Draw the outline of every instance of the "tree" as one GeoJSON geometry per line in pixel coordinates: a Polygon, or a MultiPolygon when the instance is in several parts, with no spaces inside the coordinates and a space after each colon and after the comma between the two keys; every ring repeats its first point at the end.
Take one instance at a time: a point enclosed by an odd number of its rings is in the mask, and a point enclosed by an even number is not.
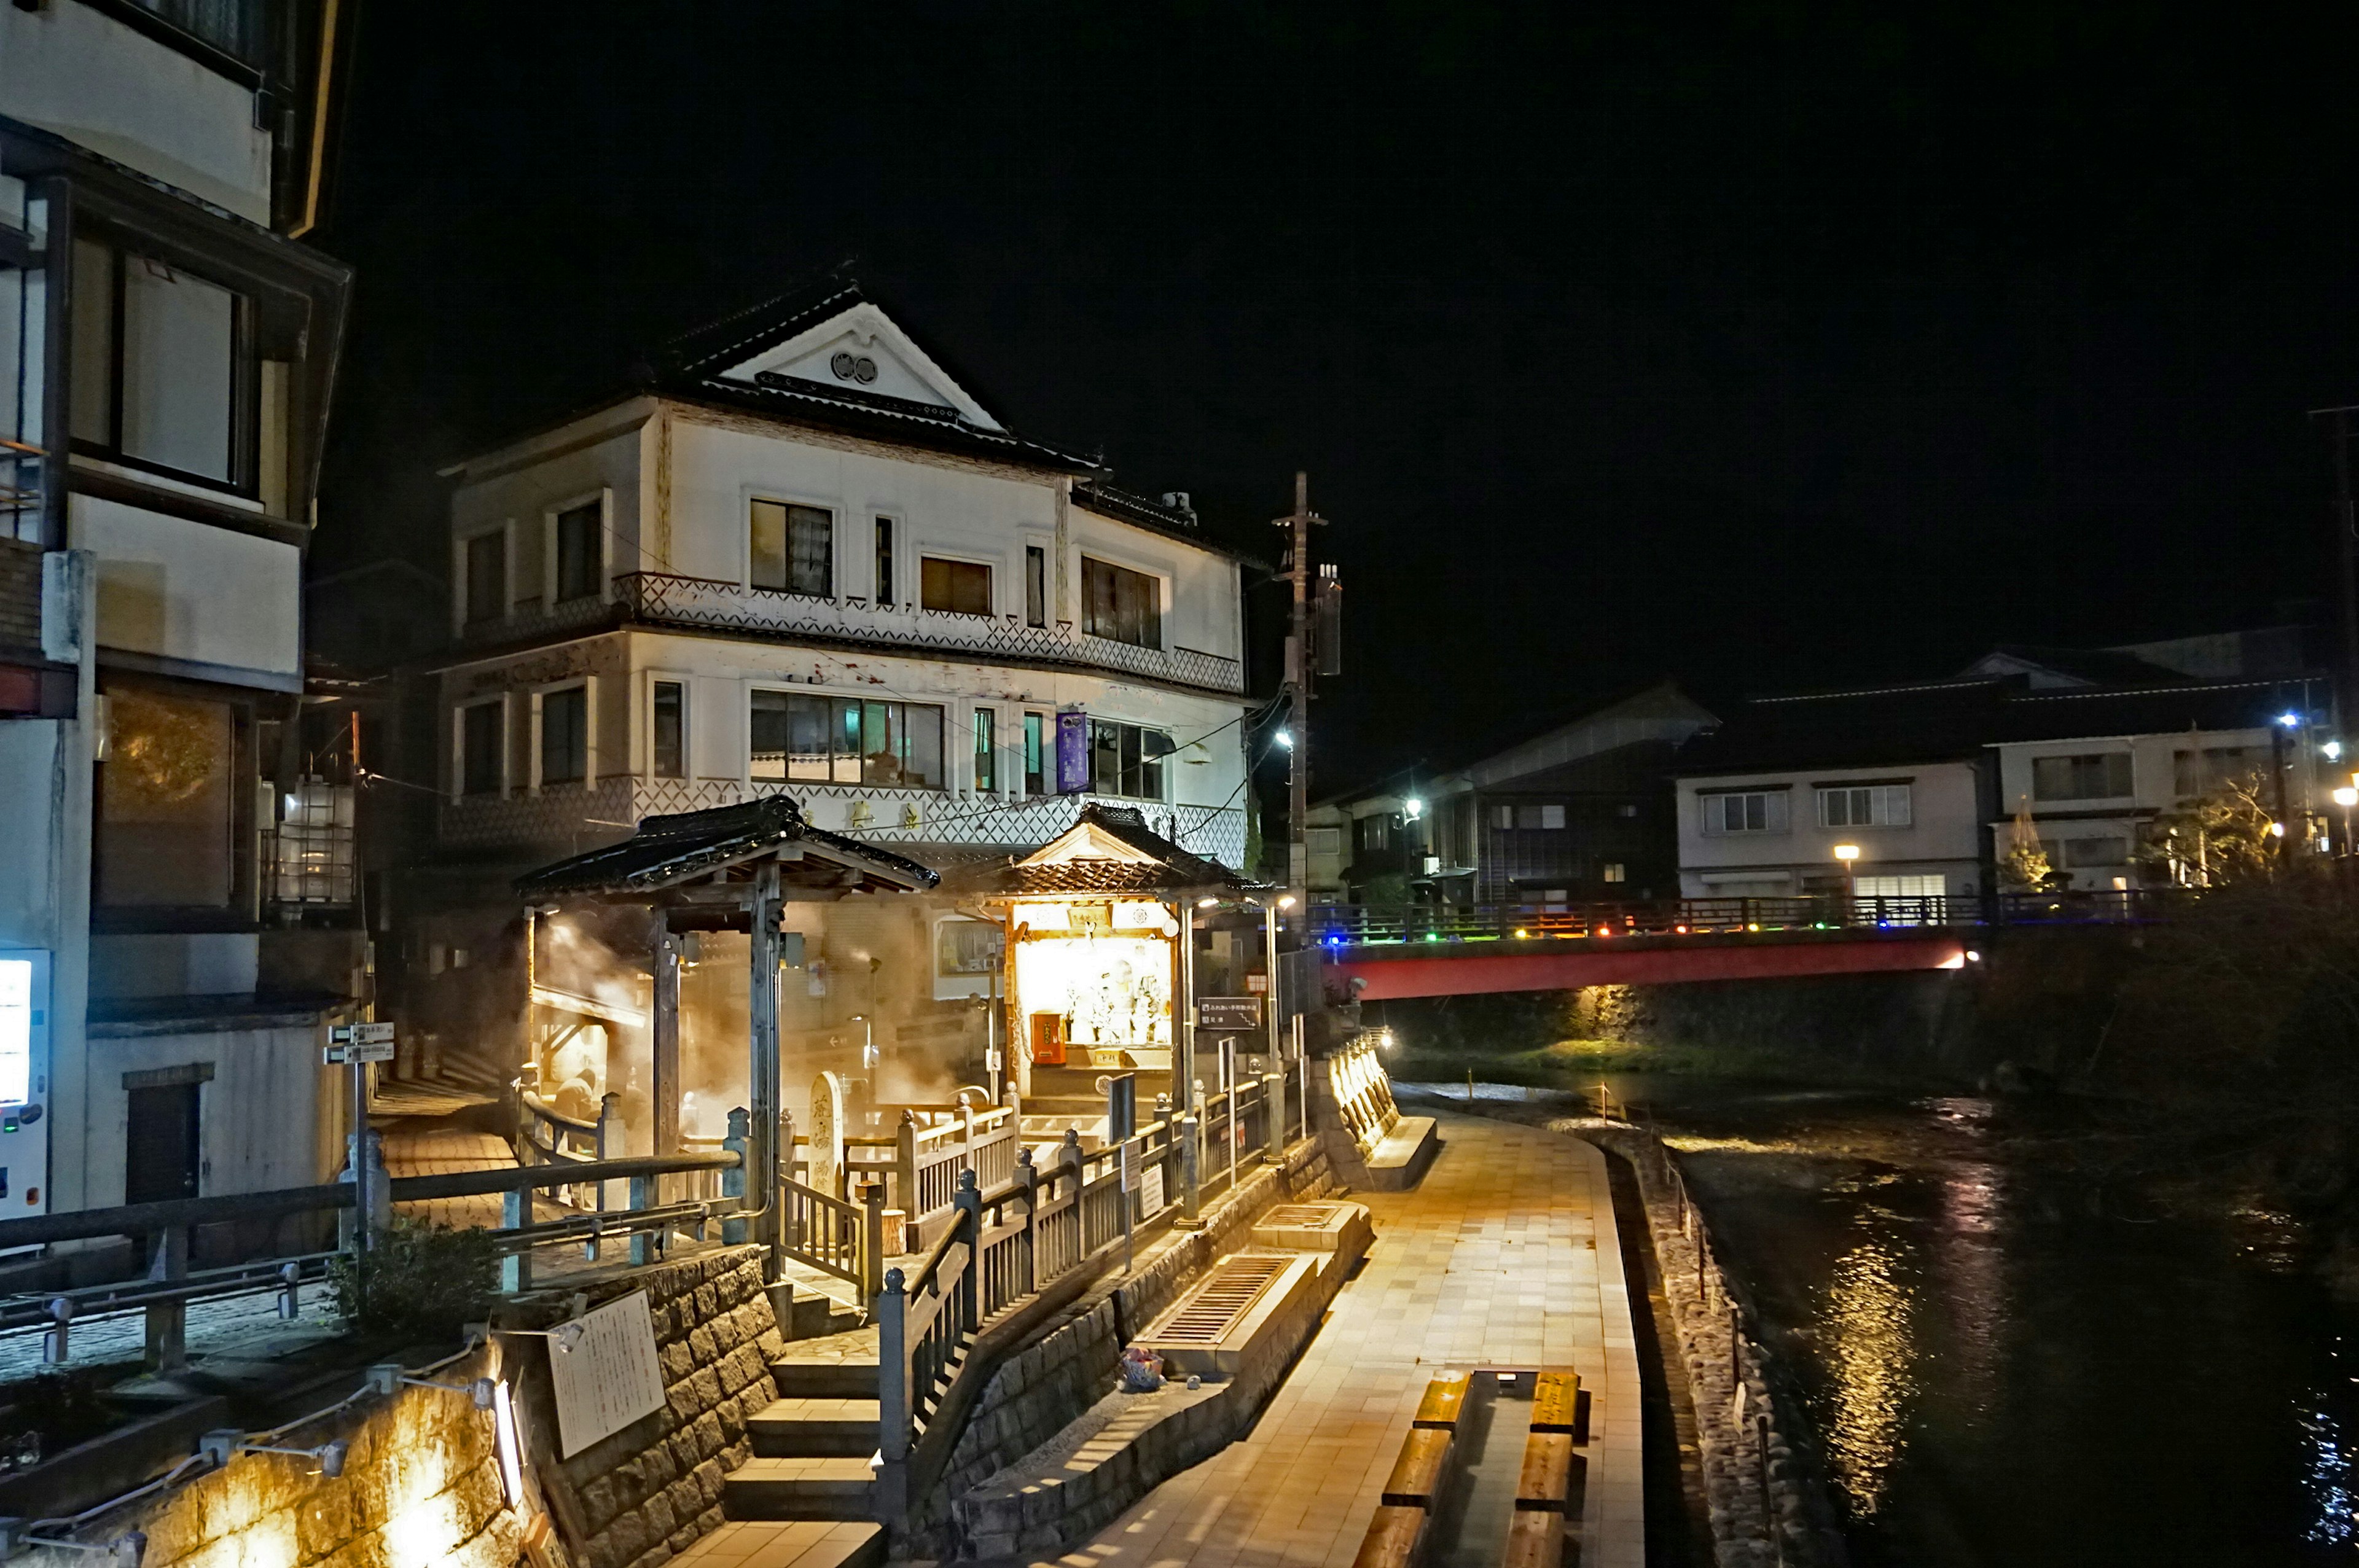
{"type": "Polygon", "coordinates": [[[2166,872],[2174,883],[2209,889],[2270,874],[2282,865],[2280,838],[2274,815],[2261,798],[2262,781],[2256,773],[2227,781],[2218,789],[2156,819],[2140,856],[2166,872]]]}
{"type": "Polygon", "coordinates": [[[2008,848],[1998,858],[1997,870],[2003,886],[2014,892],[2036,892],[2047,889],[2058,876],[2038,839],[2031,814],[2027,796],[2021,796],[2011,829],[2008,848]]]}

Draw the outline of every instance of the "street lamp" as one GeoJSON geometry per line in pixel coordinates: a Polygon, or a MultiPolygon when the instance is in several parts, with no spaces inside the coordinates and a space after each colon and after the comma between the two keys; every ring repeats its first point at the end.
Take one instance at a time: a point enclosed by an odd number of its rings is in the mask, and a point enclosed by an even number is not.
{"type": "Polygon", "coordinates": [[[2346,857],[2352,852],[2352,810],[2354,806],[2359,806],[2359,788],[2346,785],[2332,791],[2332,799],[2343,811],[2343,852],[2346,857]]]}
{"type": "Polygon", "coordinates": [[[1847,906],[1846,919],[1856,910],[1856,888],[1855,865],[1861,855],[1861,848],[1855,844],[1845,843],[1835,845],[1832,849],[1833,856],[1844,868],[1847,906]]]}

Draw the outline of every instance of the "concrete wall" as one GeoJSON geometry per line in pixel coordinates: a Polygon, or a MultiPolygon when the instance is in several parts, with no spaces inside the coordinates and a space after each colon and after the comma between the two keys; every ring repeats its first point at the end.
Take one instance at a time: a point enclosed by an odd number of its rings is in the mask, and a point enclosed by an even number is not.
{"type": "Polygon", "coordinates": [[[205,666],[187,673],[234,684],[298,690],[301,677],[301,555],[291,546],[86,495],[71,500],[70,532],[72,546],[98,556],[98,636],[101,646],[205,666]]]}
{"type": "Polygon", "coordinates": [[[199,1093],[201,1145],[201,1196],[300,1186],[330,1179],[341,1163],[341,1073],[320,1063],[324,1031],[315,1023],[275,1021],[251,1027],[147,1033],[115,1024],[92,1024],[76,1087],[88,1135],[77,1147],[58,1149],[54,1174],[60,1208],[104,1206],[123,1203],[129,1103],[125,1075],[184,1067],[211,1072],[199,1093]]]}
{"type": "Polygon", "coordinates": [[[1860,877],[1940,873],[1951,896],[1983,891],[1984,811],[1976,763],[1941,762],[1905,766],[1829,768],[1679,779],[1677,786],[1680,887],[1684,897],[1787,895],[1802,892],[1806,878],[1833,878],[1839,887],[1844,870],[1832,853],[1837,843],[1857,844],[1863,851],[1855,868],[1860,877]],[[1816,784],[1909,782],[1912,821],[1908,827],[1819,827],[1816,784]],[[1700,795],[1749,788],[1777,789],[1788,796],[1789,822],[1783,830],[1706,836],[1700,795]],[[1733,875],[1748,879],[1742,885],[1725,880],[1733,875]]]}
{"type": "Polygon", "coordinates": [[[58,3],[29,8],[10,5],[0,16],[0,114],[39,127],[256,222],[269,222],[271,135],[257,126],[254,92],[86,5],[58,3]]]}

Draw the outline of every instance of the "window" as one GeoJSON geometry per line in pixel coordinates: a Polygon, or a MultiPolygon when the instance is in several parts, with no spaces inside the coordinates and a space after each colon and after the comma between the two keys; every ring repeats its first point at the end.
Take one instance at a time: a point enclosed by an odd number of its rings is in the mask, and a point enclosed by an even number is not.
{"type": "Polygon", "coordinates": [[[1047,715],[1037,712],[1026,712],[1023,720],[1023,753],[1024,790],[1028,796],[1048,794],[1047,715]]]}
{"type": "Polygon", "coordinates": [[[224,908],[232,903],[235,881],[235,728],[229,705],[144,690],[114,688],[105,697],[109,759],[100,767],[95,885],[98,904],[113,907],[224,908]]]}
{"type": "Polygon", "coordinates": [[[223,486],[250,484],[254,384],[250,356],[241,351],[248,316],[240,295],[158,259],[117,250],[103,243],[80,238],[75,241],[71,428],[76,440],[106,455],[223,486]]]}
{"type": "Polygon", "coordinates": [[[2118,867],[2126,865],[2130,859],[2130,840],[2125,837],[2093,837],[2062,839],[2060,846],[2062,851],[2060,862],[2066,868],[2118,867]]]}
{"type": "Polygon", "coordinates": [[[973,788],[981,793],[995,789],[995,710],[977,707],[973,715],[973,788]]]}
{"type": "Polygon", "coordinates": [[[1025,551],[1026,625],[1044,629],[1048,623],[1047,611],[1048,596],[1047,549],[1039,546],[1027,546],[1025,551]]]}
{"type": "Polygon", "coordinates": [[[875,572],[874,602],[880,606],[892,606],[895,602],[894,519],[880,516],[875,520],[875,572]]]}
{"type": "Polygon", "coordinates": [[[462,710],[461,737],[461,792],[467,795],[497,795],[505,788],[505,704],[499,699],[470,705],[462,710]]]}
{"type": "Polygon", "coordinates": [[[1545,830],[1562,830],[1566,825],[1566,807],[1561,804],[1543,804],[1540,807],[1540,820],[1538,826],[1545,830]]]}
{"type": "Polygon", "coordinates": [[[658,681],[653,683],[650,732],[652,772],[658,778],[685,778],[685,683],[675,681],[658,681]]]}
{"type": "Polygon", "coordinates": [[[943,708],[935,706],[756,690],[751,697],[751,773],[756,780],[802,780],[863,784],[878,786],[943,789],[943,708]]]}
{"type": "Polygon", "coordinates": [[[945,919],[937,926],[937,975],[943,979],[990,974],[999,962],[1001,949],[999,927],[995,924],[964,918],[945,919]]]}
{"type": "Polygon", "coordinates": [[[1142,799],[1163,799],[1163,759],[1172,749],[1169,735],[1163,731],[1119,722],[1092,719],[1090,725],[1091,788],[1096,792],[1142,799]]]}
{"type": "Polygon", "coordinates": [[[588,768],[588,696],[586,687],[577,686],[543,694],[540,705],[539,782],[543,786],[586,782],[588,768]]]}
{"type": "Polygon", "coordinates": [[[832,596],[832,514],[821,508],[757,500],[751,504],[749,580],[752,587],[817,597],[832,596]]]}
{"type": "Polygon", "coordinates": [[[560,512],[555,519],[556,598],[560,601],[597,596],[601,590],[603,502],[594,501],[560,512]]]}
{"type": "Polygon", "coordinates": [[[1501,804],[1490,807],[1493,827],[1501,829],[1510,829],[1515,827],[1516,810],[1514,805],[1501,804]]]}
{"type": "Polygon", "coordinates": [[[1343,851],[1343,830],[1338,827],[1314,827],[1306,829],[1306,841],[1308,852],[1314,855],[1337,855],[1343,851]]]}
{"type": "Polygon", "coordinates": [[[2260,748],[2223,747],[2174,752],[2174,794],[2182,800],[2215,793],[2233,781],[2253,781],[2256,785],[2269,765],[2265,753],[2260,748]]]}
{"type": "Polygon", "coordinates": [[[1939,898],[1946,895],[1945,878],[1940,874],[1903,874],[1899,875],[1863,875],[1853,880],[1852,890],[1859,898],[1939,898]]]}
{"type": "Polygon", "coordinates": [[[1396,819],[1388,816],[1374,816],[1354,819],[1354,852],[1382,851],[1390,847],[1393,825],[1396,819]]]}
{"type": "Polygon", "coordinates": [[[2041,800],[2063,800],[2124,797],[2133,794],[2132,758],[2126,751],[2103,753],[2035,758],[2032,763],[2034,798],[2041,800]]]}
{"type": "Polygon", "coordinates": [[[1148,648],[1160,648],[1160,581],[1153,576],[1085,557],[1082,560],[1083,631],[1091,635],[1148,648]]]}
{"type": "Polygon", "coordinates": [[[1607,883],[1624,883],[1626,880],[1626,869],[1625,863],[1615,862],[1606,862],[1602,869],[1602,881],[1607,883]]]}
{"type": "Polygon", "coordinates": [[[1911,785],[1897,784],[1821,787],[1816,790],[1820,826],[1829,827],[1908,827],[1912,820],[1911,785]]]}
{"type": "Polygon", "coordinates": [[[992,571],[988,565],[925,556],[921,560],[921,603],[925,610],[954,613],[987,616],[993,612],[992,571]]]}
{"type": "Polygon", "coordinates": [[[1788,792],[1780,791],[1726,792],[1699,795],[1702,834],[1711,837],[1753,833],[1781,833],[1789,830],[1788,792]]]}
{"type": "Polygon", "coordinates": [[[506,531],[497,530],[467,539],[464,549],[465,591],[465,620],[470,625],[500,619],[507,613],[507,594],[506,578],[506,531]]]}
{"type": "Polygon", "coordinates": [[[1618,806],[1617,813],[1620,817],[1627,819],[1634,819],[1639,816],[1639,808],[1637,803],[1625,802],[1618,806]]]}

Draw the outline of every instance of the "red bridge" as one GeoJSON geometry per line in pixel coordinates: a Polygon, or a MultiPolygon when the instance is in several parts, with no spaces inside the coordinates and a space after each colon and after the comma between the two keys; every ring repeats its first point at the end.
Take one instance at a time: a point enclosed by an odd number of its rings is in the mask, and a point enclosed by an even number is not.
{"type": "Polygon", "coordinates": [[[1979,958],[1977,935],[1998,927],[2123,925],[2158,919],[2176,894],[2166,890],[1973,897],[1703,899],[1540,908],[1313,906],[1309,925],[1335,973],[1363,982],[1359,995],[1370,1000],[1524,990],[1565,989],[1604,984],[1649,984],[1960,968],[1979,958]]]}

